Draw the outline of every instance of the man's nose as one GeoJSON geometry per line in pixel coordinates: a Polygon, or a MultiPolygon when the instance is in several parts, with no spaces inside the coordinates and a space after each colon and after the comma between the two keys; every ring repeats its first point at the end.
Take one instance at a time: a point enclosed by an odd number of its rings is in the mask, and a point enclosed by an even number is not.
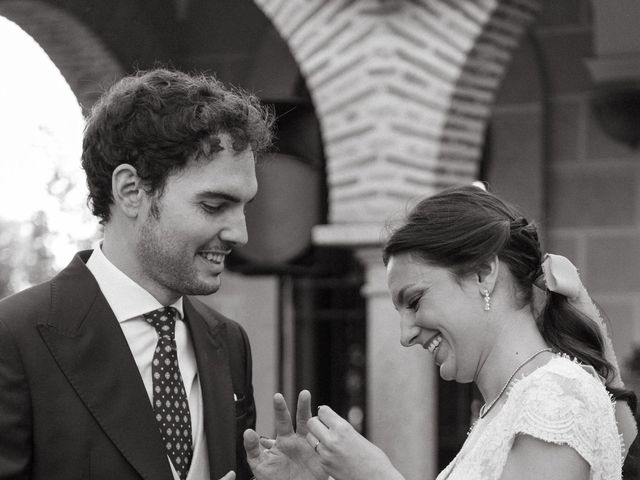
{"type": "Polygon", "coordinates": [[[248,240],[248,234],[245,215],[243,210],[241,209],[229,217],[228,222],[222,230],[219,237],[224,241],[234,245],[235,246],[241,246],[246,244],[248,240]]]}
{"type": "Polygon", "coordinates": [[[403,347],[409,347],[417,344],[420,332],[420,328],[416,326],[413,317],[407,313],[401,315],[401,320],[400,324],[401,332],[400,341],[403,347]]]}

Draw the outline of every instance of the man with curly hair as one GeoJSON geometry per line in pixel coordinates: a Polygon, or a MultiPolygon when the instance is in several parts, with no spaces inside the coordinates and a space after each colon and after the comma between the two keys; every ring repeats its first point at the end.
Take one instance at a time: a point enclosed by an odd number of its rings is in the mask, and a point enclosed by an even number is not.
{"type": "Polygon", "coordinates": [[[212,77],[158,69],[124,78],[107,91],[93,108],[84,133],[82,164],[88,179],[90,207],[104,227],[104,239],[95,250],[79,252],[64,270],[50,281],[0,301],[0,479],[141,479],[168,480],[232,478],[232,469],[241,480],[251,477],[242,446],[242,431],[255,426],[250,347],[243,328],[189,296],[216,293],[227,254],[247,241],[244,209],[256,194],[255,158],[270,145],[272,119],[253,96],[226,87],[212,77]]]}

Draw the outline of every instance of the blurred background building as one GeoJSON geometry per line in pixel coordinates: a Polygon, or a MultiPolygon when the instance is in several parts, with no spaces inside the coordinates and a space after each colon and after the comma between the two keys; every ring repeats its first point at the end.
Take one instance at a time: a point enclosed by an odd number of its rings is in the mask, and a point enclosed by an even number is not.
{"type": "MultiPolygon", "coordinates": [[[[302,387],[310,389],[316,404],[329,404],[386,451],[408,479],[430,478],[451,459],[467,435],[475,393],[471,387],[439,381],[430,356],[420,349],[401,349],[396,315],[386,290],[380,247],[387,227],[403,215],[414,200],[448,186],[484,179],[491,190],[518,204],[539,223],[546,250],[568,256],[580,267],[583,280],[611,322],[614,343],[630,383],[638,380],[640,356],[634,348],[640,341],[640,152],[640,3],[633,0],[247,0],[0,0],[0,27],[19,28],[38,43],[69,86],[85,115],[103,90],[126,73],[159,65],[215,73],[219,79],[254,92],[278,114],[276,150],[259,167],[260,194],[248,213],[250,243],[231,258],[221,291],[205,300],[247,327],[252,343],[260,432],[272,433],[271,394],[282,390],[291,401],[302,387]]],[[[16,207],[3,202],[0,212],[0,285],[3,295],[49,276],[69,260],[71,254],[50,239],[52,230],[80,248],[99,236],[95,224],[89,229],[83,207],[64,207],[79,178],[52,164],[47,199],[77,218],[66,223],[41,205],[25,225],[7,215],[16,207]]],[[[35,83],[30,89],[57,99],[51,83],[25,69],[24,59],[4,60],[2,76],[35,83]]],[[[13,90],[0,92],[0,138],[15,137],[6,107],[13,90]]],[[[1,176],[9,179],[24,160],[19,152],[1,160],[1,176]]],[[[71,153],[58,162],[79,162],[71,153]]],[[[32,108],[28,116],[39,118],[39,109],[32,108]]],[[[5,41],[0,53],[13,49],[5,41]]]]}

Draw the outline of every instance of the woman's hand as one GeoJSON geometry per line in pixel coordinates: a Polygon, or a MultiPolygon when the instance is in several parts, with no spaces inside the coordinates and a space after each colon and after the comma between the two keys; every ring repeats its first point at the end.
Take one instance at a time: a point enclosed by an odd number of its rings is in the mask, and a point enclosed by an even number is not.
{"type": "Polygon", "coordinates": [[[320,465],[319,458],[306,441],[307,429],[307,422],[311,416],[311,397],[308,391],[304,390],[299,394],[296,415],[296,430],[294,430],[291,417],[283,396],[279,394],[274,395],[274,406],[276,425],[276,440],[262,440],[254,430],[249,429],[244,432],[244,444],[249,465],[257,480],[327,480],[327,475],[320,465]]]}
{"type": "Polygon", "coordinates": [[[236,476],[234,471],[232,470],[230,471],[222,477],[221,476],[220,480],[235,480],[236,476]]]}
{"type": "Polygon", "coordinates": [[[326,472],[337,480],[404,480],[400,473],[395,469],[384,452],[361,435],[345,420],[333,411],[330,407],[320,406],[317,417],[311,418],[308,423],[309,432],[307,436],[308,445],[315,449],[326,472]]]}

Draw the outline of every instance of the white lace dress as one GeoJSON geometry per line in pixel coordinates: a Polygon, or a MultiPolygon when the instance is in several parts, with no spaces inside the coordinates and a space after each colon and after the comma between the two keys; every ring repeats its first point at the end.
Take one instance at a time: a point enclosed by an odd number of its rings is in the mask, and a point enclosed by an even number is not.
{"type": "Polygon", "coordinates": [[[579,364],[565,358],[558,356],[525,377],[513,384],[501,409],[491,418],[479,419],[455,459],[438,475],[437,480],[486,480],[499,479],[516,435],[521,433],[552,443],[571,446],[590,464],[591,480],[621,480],[622,448],[614,413],[614,405],[600,380],[579,364]]]}

